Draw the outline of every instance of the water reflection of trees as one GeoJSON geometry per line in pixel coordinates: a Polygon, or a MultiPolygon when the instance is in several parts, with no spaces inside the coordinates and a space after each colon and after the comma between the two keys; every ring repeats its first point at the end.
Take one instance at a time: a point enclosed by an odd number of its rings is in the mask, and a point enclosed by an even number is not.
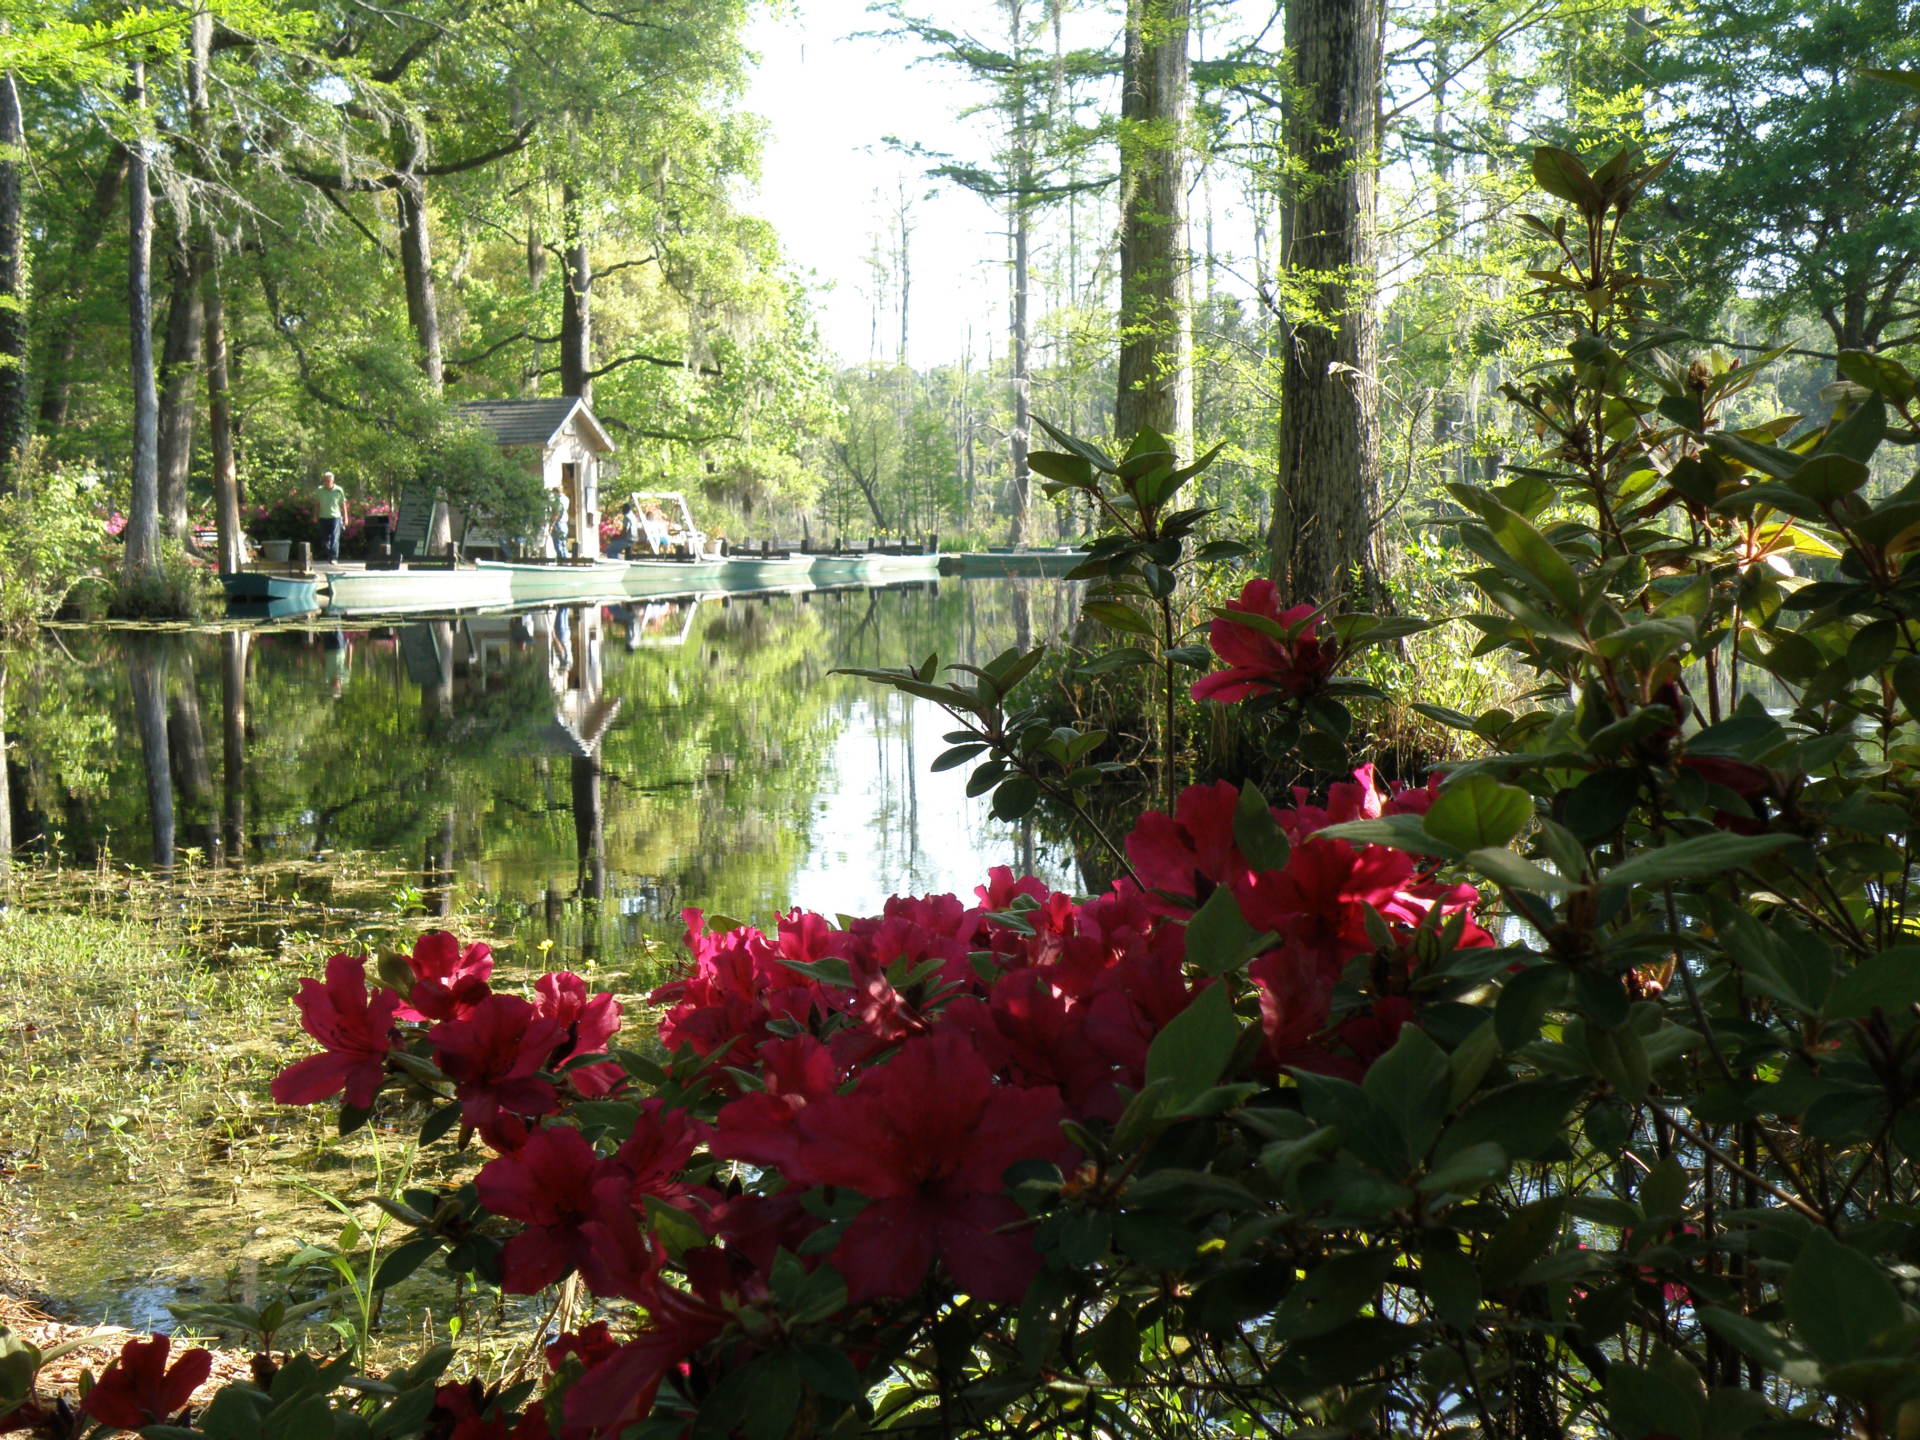
{"type": "MultiPolygon", "coordinates": [[[[687,905],[752,914],[782,896],[802,858],[832,747],[853,703],[875,703],[875,691],[831,670],[941,658],[976,663],[1024,636],[1058,634],[1071,622],[1071,596],[1057,582],[975,583],[551,611],[350,630],[337,627],[200,633],[70,632],[15,656],[9,711],[14,730],[13,838],[85,863],[109,855],[165,865],[183,845],[236,864],[286,857],[370,851],[418,868],[429,911],[444,911],[457,889],[536,904],[588,944],[606,927],[643,928],[687,905]]],[[[917,782],[926,761],[897,715],[878,714],[908,833],[919,823],[917,782]]]]}

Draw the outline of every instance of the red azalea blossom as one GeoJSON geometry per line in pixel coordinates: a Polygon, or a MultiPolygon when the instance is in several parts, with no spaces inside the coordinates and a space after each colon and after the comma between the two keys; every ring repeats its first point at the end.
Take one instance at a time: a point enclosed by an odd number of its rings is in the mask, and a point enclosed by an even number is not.
{"type": "Polygon", "coordinates": [[[1249,581],[1238,599],[1227,603],[1225,611],[1263,617],[1295,632],[1284,640],[1222,614],[1210,624],[1209,644],[1229,668],[1211,673],[1193,684],[1190,692],[1195,700],[1215,699],[1230,703],[1270,691],[1292,700],[1308,695],[1322,686],[1341,659],[1341,649],[1328,637],[1323,637],[1312,606],[1301,604],[1281,611],[1275,587],[1269,579],[1259,578],[1249,581]]]}
{"type": "Polygon", "coordinates": [[[448,932],[436,930],[421,934],[407,962],[416,980],[400,1018],[414,1021],[465,1018],[488,995],[493,963],[490,946],[480,941],[461,949],[458,940],[448,932]]]}
{"type": "MultiPolygon", "coordinates": [[[[614,996],[605,992],[588,996],[585,979],[568,971],[544,975],[534,985],[538,998],[534,1007],[542,1017],[560,1021],[568,1027],[568,1035],[551,1058],[549,1067],[557,1071],[572,1057],[604,1053],[613,1034],[619,1030],[622,1008],[614,996]]],[[[626,1074],[617,1063],[609,1062],[566,1071],[566,1079],[577,1093],[590,1098],[606,1095],[620,1083],[626,1074]]]]}
{"type": "MultiPolygon", "coordinates": [[[[912,1296],[936,1261],[943,1262],[958,1286],[982,1299],[1011,1302],[1021,1296],[1040,1263],[1030,1235],[1002,1230],[1021,1213],[1005,1190],[1002,1175],[1017,1161],[1034,1158],[1066,1159],[1071,1150],[1058,1130],[1066,1111],[1056,1089],[995,1084],[990,1070],[963,1034],[947,1031],[910,1040],[891,1061],[864,1074],[853,1093],[816,1099],[795,1115],[798,1146],[778,1154],[789,1184],[846,1186],[870,1199],[831,1256],[856,1303],[876,1296],[912,1296]]],[[[720,1156],[764,1163],[752,1136],[730,1133],[723,1119],[712,1148],[720,1156]]]]}
{"type": "Polygon", "coordinates": [[[568,1031],[561,1021],[539,1016],[532,1005],[520,998],[496,993],[488,996],[467,1018],[442,1022],[429,1031],[437,1066],[452,1079],[462,1106],[462,1119],[488,1137],[513,1135],[515,1127],[502,1119],[546,1115],[558,1108],[559,1098],[553,1083],[537,1073],[568,1031]]]}
{"type": "Polygon", "coordinates": [[[650,1326],[634,1339],[594,1362],[564,1394],[564,1436],[613,1436],[648,1415],[661,1384],[669,1373],[685,1371],[687,1358],[723,1331],[727,1312],[684,1292],[663,1287],[646,1300],[650,1326]]]}
{"type": "Polygon", "coordinates": [[[634,1220],[626,1199],[631,1176],[617,1161],[601,1158],[580,1132],[560,1125],[534,1130],[516,1151],[496,1157],[481,1169],[475,1182],[480,1201],[495,1214],[524,1222],[525,1228],[508,1240],[502,1254],[503,1288],[511,1293],[534,1294],[577,1268],[595,1293],[604,1296],[627,1295],[632,1275],[611,1269],[584,1229],[590,1221],[616,1228],[634,1220]]]}
{"type": "Polygon", "coordinates": [[[168,1369],[169,1336],[155,1334],[147,1340],[129,1340],[83,1400],[80,1408],[102,1424],[129,1430],[165,1422],[186,1406],[194,1391],[207,1380],[212,1370],[213,1354],[204,1348],[187,1349],[168,1369]]]}
{"type": "Polygon", "coordinates": [[[550,1434],[543,1409],[536,1404],[520,1416],[509,1410],[501,1410],[477,1380],[463,1383],[447,1383],[436,1388],[434,1406],[425,1420],[424,1440],[549,1440],[550,1434]]]}
{"type": "Polygon", "coordinates": [[[386,1056],[394,1044],[392,1026],[400,996],[383,987],[368,995],[364,959],[336,953],[327,962],[325,983],[303,978],[295,1001],[301,1012],[303,1028],[325,1048],[325,1053],[302,1060],[282,1071],[271,1083],[272,1098],[282,1104],[310,1104],[344,1091],[346,1104],[363,1109],[371,1105],[384,1076],[386,1056]]]}

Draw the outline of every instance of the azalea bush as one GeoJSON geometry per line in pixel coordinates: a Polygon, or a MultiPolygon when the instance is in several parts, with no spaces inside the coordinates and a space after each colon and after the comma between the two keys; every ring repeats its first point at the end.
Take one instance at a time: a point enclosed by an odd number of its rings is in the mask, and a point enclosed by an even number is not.
{"type": "MultiPolygon", "coordinates": [[[[1920,481],[1869,499],[1870,462],[1884,443],[1920,440],[1920,384],[1887,356],[1844,354],[1831,417],[1730,428],[1724,417],[1756,372],[1638,328],[1647,281],[1627,264],[1620,228],[1658,167],[1540,151],[1535,174],[1568,213],[1536,218],[1544,311],[1572,333],[1563,361],[1513,388],[1544,449],[1498,489],[1458,488],[1444,522],[1473,561],[1478,644],[1538,677],[1523,707],[1470,715],[1421,702],[1476,752],[1418,788],[1384,785],[1366,768],[1275,798],[1230,782],[1186,788],[1109,839],[1125,873],[1104,893],[1080,898],[996,869],[973,896],[899,897],[864,919],[791,912],[764,930],[688,917],[686,970],[658,991],[654,1032],[622,1030],[619,1002],[558,971],[521,996],[496,986],[486,950],[430,934],[406,956],[334,957],[298,1000],[318,1053],[293,1062],[274,1087],[286,1103],[341,1101],[342,1127],[407,1117],[428,1144],[477,1147],[473,1177],[384,1202],[409,1231],[375,1278],[389,1285],[430,1261],[515,1295],[573,1286],[597,1307],[548,1341],[541,1377],[497,1390],[446,1379],[447,1349],[379,1377],[265,1347],[286,1313],[262,1314],[254,1380],[187,1409],[197,1361],[136,1341],[67,1415],[34,1394],[35,1353],[14,1343],[0,1359],[0,1422],[61,1434],[138,1419],[150,1435],[664,1439],[668,1437],[1348,1435],[1902,1437],[1920,1424],[1920,952],[1907,902],[1920,804],[1920,481]]],[[[1257,580],[1207,625],[1216,667],[1189,684],[1274,739],[1337,761],[1356,650],[1398,623],[1298,610],[1257,580]]],[[[1086,735],[1036,722],[1020,687],[1037,662],[1016,652],[943,679],[936,661],[879,676],[950,710],[949,753],[1004,810],[1099,782],[1086,735]]],[[[1133,514],[1097,556],[1114,600],[1163,619],[1139,665],[1173,676],[1185,641],[1154,596],[1181,551],[1160,526],[1179,488],[1163,443],[1146,436],[1119,462],[1086,445],[1049,462],[1133,514]]]]}

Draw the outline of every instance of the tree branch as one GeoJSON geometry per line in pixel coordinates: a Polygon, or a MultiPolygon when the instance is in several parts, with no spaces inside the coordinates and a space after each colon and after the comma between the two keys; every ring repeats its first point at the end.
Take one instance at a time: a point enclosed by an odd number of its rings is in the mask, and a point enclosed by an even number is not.
{"type": "MultiPolygon", "coordinates": [[[[688,366],[684,361],[641,353],[632,353],[615,359],[586,373],[587,379],[596,379],[630,363],[643,362],[666,368],[681,369],[690,369],[703,376],[720,377],[725,373],[719,368],[705,365],[688,366]]],[[[543,376],[561,373],[559,367],[549,367],[536,372],[543,376]]]]}

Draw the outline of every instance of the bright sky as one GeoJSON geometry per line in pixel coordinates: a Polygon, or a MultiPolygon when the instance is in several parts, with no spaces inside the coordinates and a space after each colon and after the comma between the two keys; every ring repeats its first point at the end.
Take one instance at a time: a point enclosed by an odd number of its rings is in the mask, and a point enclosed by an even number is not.
{"type": "MultiPolygon", "coordinates": [[[[865,362],[871,353],[874,281],[868,262],[876,235],[892,228],[903,183],[912,206],[909,361],[921,367],[958,359],[971,325],[976,365],[1004,339],[1006,300],[1005,241],[986,202],[923,174],[928,165],[891,151],[883,141],[889,135],[966,157],[985,156],[989,142],[954,116],[973,94],[948,67],[910,63],[918,51],[911,43],[853,37],[882,23],[866,13],[865,0],[795,0],[780,16],[761,9],[749,28],[749,45],[763,57],[748,92],[746,108],[769,122],[760,193],[747,205],[776,223],[794,267],[820,282],[814,299],[826,343],[849,363],[865,362]]],[[[891,362],[897,348],[898,314],[883,301],[876,358],[891,362]]]]}

